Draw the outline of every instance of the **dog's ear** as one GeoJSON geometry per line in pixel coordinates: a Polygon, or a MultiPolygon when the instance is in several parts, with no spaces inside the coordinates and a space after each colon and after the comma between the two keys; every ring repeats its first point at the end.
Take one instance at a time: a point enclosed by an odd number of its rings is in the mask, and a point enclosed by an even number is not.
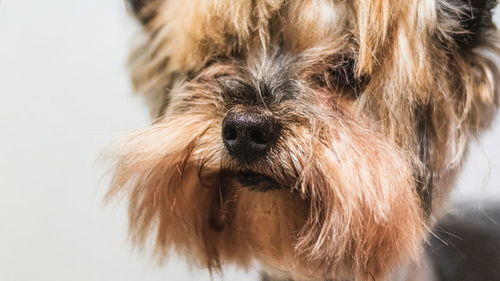
{"type": "Polygon", "coordinates": [[[125,0],[128,7],[131,13],[143,24],[147,24],[154,16],[153,11],[154,13],[153,9],[148,9],[148,7],[154,3],[159,2],[158,0],[125,0]]]}
{"type": "Polygon", "coordinates": [[[473,48],[478,44],[484,32],[495,27],[492,20],[492,10],[497,4],[497,0],[440,0],[438,6],[439,23],[440,23],[443,33],[450,39],[454,41],[459,48],[473,48]]]}

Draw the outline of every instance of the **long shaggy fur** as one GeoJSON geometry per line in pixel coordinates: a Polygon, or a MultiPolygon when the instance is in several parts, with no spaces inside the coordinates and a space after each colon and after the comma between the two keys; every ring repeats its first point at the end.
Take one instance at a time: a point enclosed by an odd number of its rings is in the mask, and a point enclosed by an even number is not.
{"type": "Polygon", "coordinates": [[[414,263],[419,259],[425,234],[445,200],[462,161],[470,139],[489,126],[498,103],[497,84],[499,73],[495,60],[500,52],[497,32],[491,21],[492,1],[397,0],[307,1],[260,0],[252,1],[204,0],[195,1],[154,0],[132,5],[143,26],[145,38],[131,56],[132,80],[137,91],[144,94],[155,121],[152,126],[126,139],[117,151],[115,173],[109,197],[122,193],[129,199],[130,227],[133,240],[142,243],[154,234],[156,254],[162,258],[173,248],[200,266],[215,270],[228,263],[247,267],[256,262],[274,277],[301,280],[384,280],[402,266],[414,263]],[[250,164],[241,164],[226,153],[221,136],[222,119],[229,113],[243,111],[247,108],[257,108],[277,119],[281,130],[280,138],[263,160],[250,164]],[[283,188],[261,193],[241,186],[236,179],[238,172],[250,170],[273,178],[283,188]]]}
{"type": "MultiPolygon", "coordinates": [[[[112,194],[127,185],[130,189],[130,223],[134,240],[144,242],[150,232],[156,233],[156,249],[160,255],[172,247],[184,253],[201,265],[216,269],[221,263],[232,262],[245,266],[256,260],[272,271],[290,275],[299,280],[336,277],[366,279],[370,276],[383,276],[391,264],[397,264],[400,258],[412,254],[423,234],[421,216],[416,193],[412,181],[410,159],[399,151],[393,143],[369,128],[360,126],[343,114],[324,113],[324,120],[317,118],[311,124],[305,119],[290,127],[275,152],[252,170],[273,175],[281,185],[291,187],[286,190],[271,191],[263,194],[249,191],[231,179],[231,171],[238,170],[238,165],[225,155],[220,138],[220,124],[211,121],[215,117],[201,111],[214,112],[217,103],[212,101],[214,108],[207,107],[214,98],[212,93],[190,92],[188,96],[200,95],[199,99],[187,113],[175,113],[159,121],[152,127],[129,138],[118,160],[112,194]],[[195,109],[197,103],[201,110],[195,109]]],[[[207,87],[208,82],[216,83],[212,76],[220,73],[210,73],[212,81],[203,76],[201,85],[187,85],[187,88],[207,87]]]]}

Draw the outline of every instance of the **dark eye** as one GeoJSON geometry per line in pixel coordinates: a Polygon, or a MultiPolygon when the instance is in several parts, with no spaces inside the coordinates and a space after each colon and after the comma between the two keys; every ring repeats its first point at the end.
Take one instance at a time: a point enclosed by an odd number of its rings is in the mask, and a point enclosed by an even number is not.
{"type": "Polygon", "coordinates": [[[336,83],[338,87],[349,87],[353,85],[356,81],[354,75],[355,67],[355,63],[354,59],[350,58],[341,57],[341,58],[333,62],[329,70],[331,77],[334,81],[330,82],[336,83]]]}
{"type": "Polygon", "coordinates": [[[316,82],[318,82],[320,86],[329,88],[336,92],[355,97],[359,96],[366,85],[368,81],[368,77],[357,77],[355,73],[355,59],[347,56],[335,56],[327,59],[322,70],[322,75],[315,77],[316,82]]]}

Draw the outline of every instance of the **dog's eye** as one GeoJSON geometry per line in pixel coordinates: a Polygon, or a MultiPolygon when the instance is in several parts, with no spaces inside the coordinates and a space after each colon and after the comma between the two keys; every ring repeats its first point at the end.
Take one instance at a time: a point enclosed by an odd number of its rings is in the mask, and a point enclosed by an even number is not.
{"type": "Polygon", "coordinates": [[[354,59],[343,57],[332,63],[331,67],[329,70],[331,77],[334,81],[330,81],[336,83],[338,87],[351,86],[355,81],[354,73],[355,63],[354,59]]]}
{"type": "Polygon", "coordinates": [[[357,77],[355,73],[355,59],[348,57],[341,57],[332,61],[325,75],[327,76],[327,84],[333,89],[349,95],[352,95],[356,97],[359,96],[362,90],[368,81],[368,77],[357,77]]]}
{"type": "Polygon", "coordinates": [[[352,97],[358,97],[368,82],[368,77],[357,77],[355,73],[355,61],[353,58],[346,56],[337,56],[328,58],[321,63],[312,67],[313,73],[310,77],[315,84],[320,87],[324,87],[340,94],[352,97]]]}

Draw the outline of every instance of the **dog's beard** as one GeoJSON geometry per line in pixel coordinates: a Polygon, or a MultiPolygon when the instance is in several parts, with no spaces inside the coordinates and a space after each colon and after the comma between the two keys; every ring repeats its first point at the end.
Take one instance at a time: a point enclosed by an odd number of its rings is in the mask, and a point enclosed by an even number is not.
{"type": "Polygon", "coordinates": [[[131,236],[136,242],[143,243],[154,233],[156,255],[163,258],[170,249],[179,251],[201,266],[216,269],[229,262],[248,267],[255,261],[271,272],[290,278],[305,280],[318,278],[369,280],[385,276],[396,263],[405,262],[417,257],[423,233],[422,214],[414,188],[410,159],[385,137],[339,114],[332,113],[317,118],[307,127],[299,125],[285,129],[281,138],[264,159],[248,164],[239,163],[227,155],[222,144],[220,122],[201,114],[184,113],[166,116],[151,127],[128,138],[118,151],[115,174],[109,195],[125,192],[129,202],[131,236]]]}

